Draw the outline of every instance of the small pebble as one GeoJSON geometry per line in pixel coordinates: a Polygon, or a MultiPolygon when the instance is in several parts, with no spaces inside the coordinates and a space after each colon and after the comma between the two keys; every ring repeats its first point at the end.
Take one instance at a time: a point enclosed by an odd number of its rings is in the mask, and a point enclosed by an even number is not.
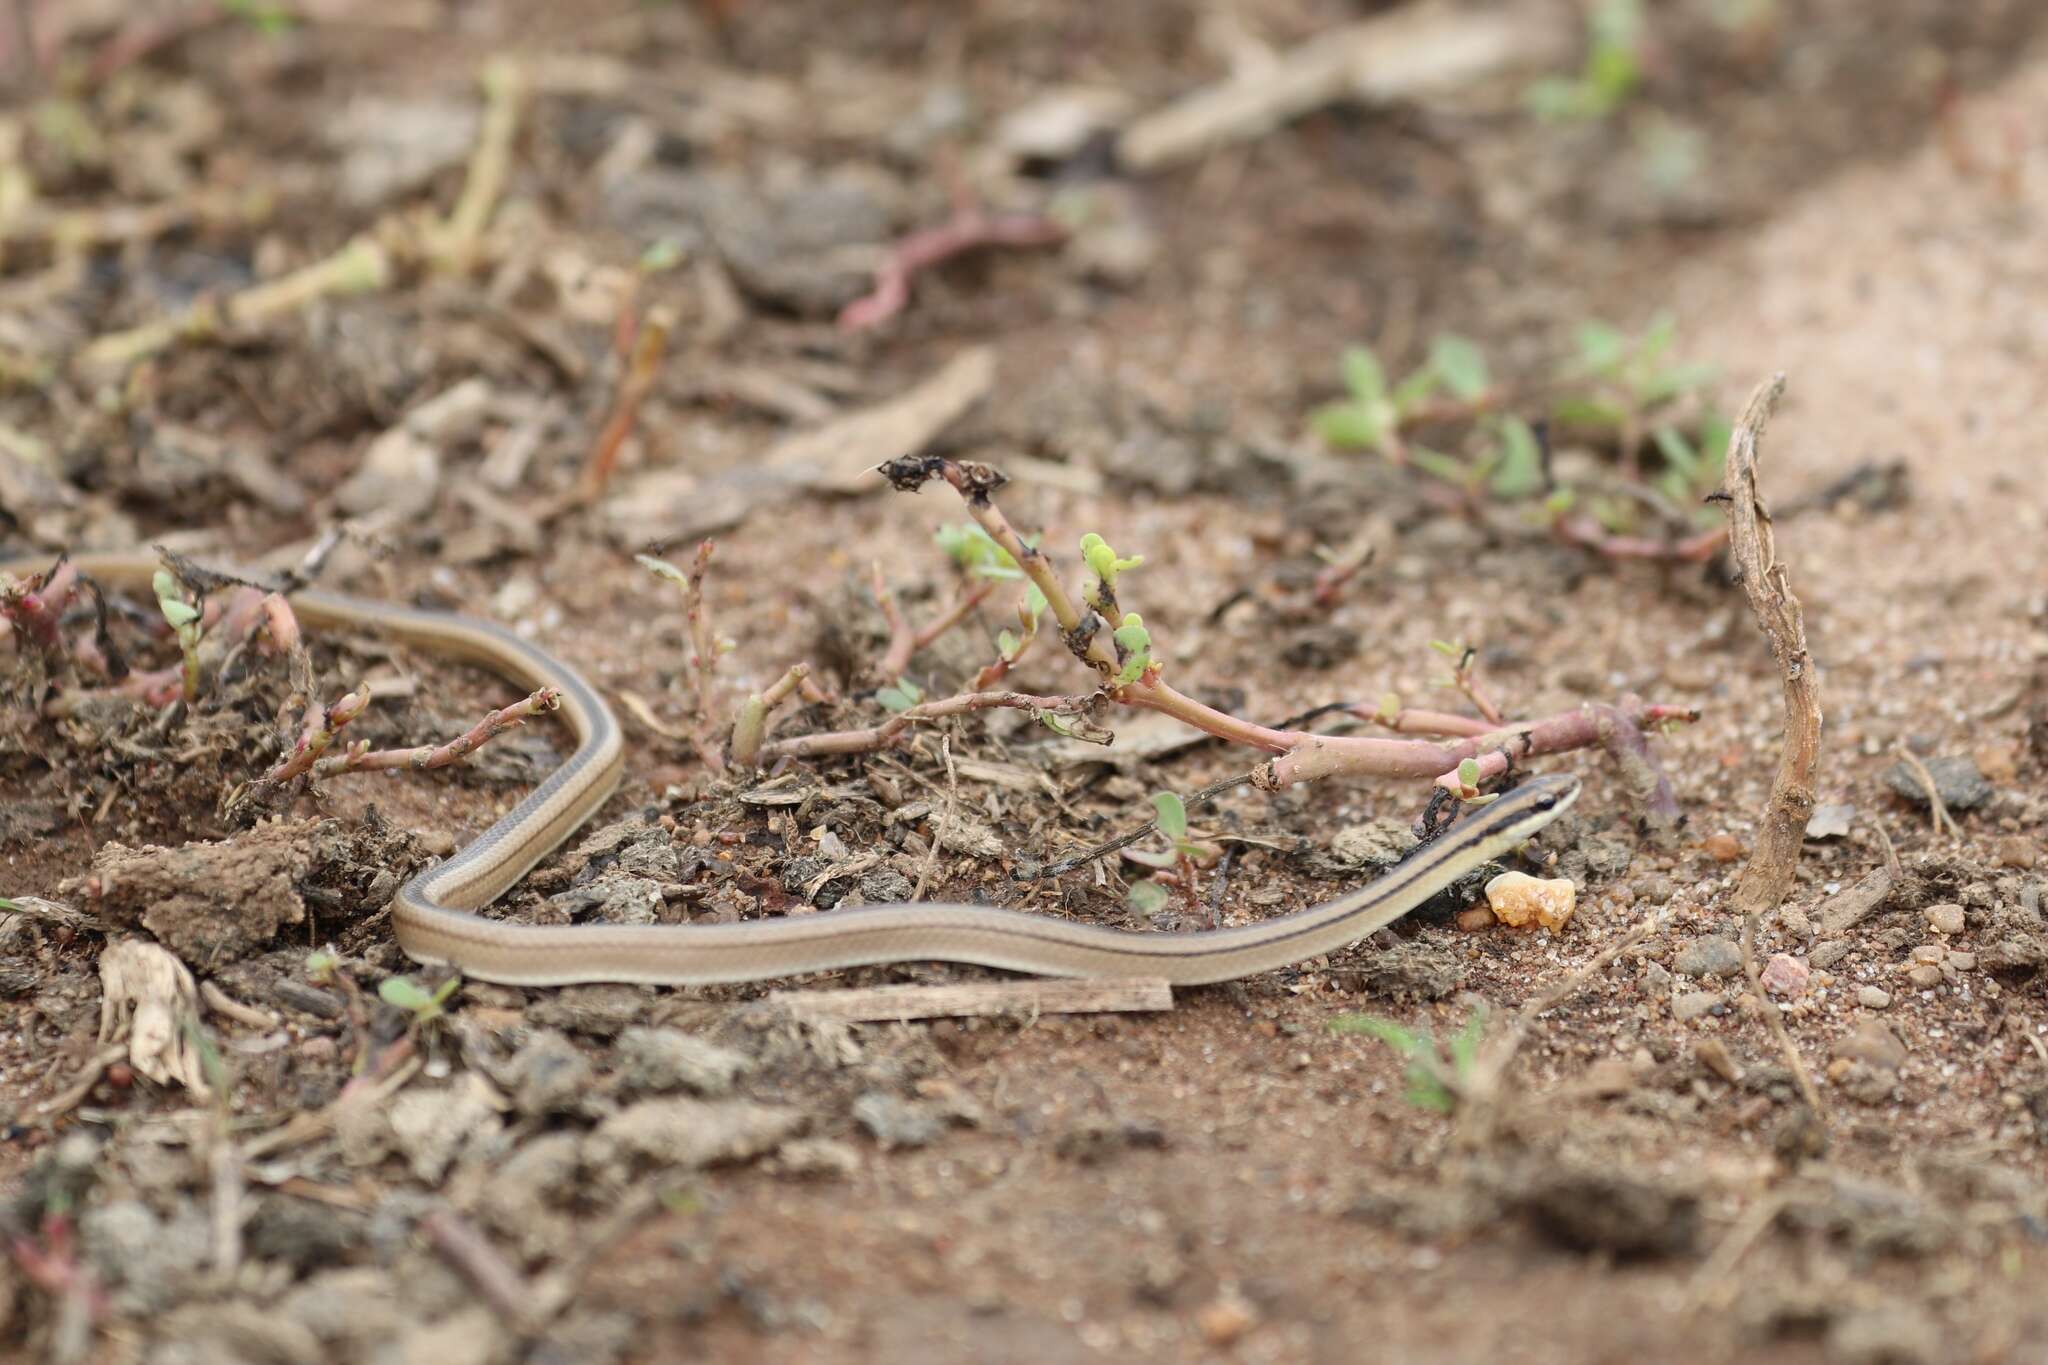
{"type": "Polygon", "coordinates": [[[1927,989],[1938,985],[1942,979],[1940,968],[1932,965],[1923,964],[1911,968],[1907,973],[1908,980],[1918,989],[1927,989]]]}
{"type": "Polygon", "coordinates": [[[1808,956],[1809,962],[1816,967],[1832,967],[1850,954],[1854,946],[1846,939],[1829,939],[1816,944],[1808,956]]]}
{"type": "Polygon", "coordinates": [[[1741,843],[1732,835],[1722,832],[1708,837],[1703,843],[1703,847],[1707,854],[1717,862],[1730,863],[1742,858],[1743,850],[1741,843]]]}
{"type": "Polygon", "coordinates": [[[1807,966],[1791,956],[1780,953],[1772,956],[1760,973],[1759,981],[1765,990],[1775,995],[1790,998],[1803,994],[1807,988],[1809,973],[1807,966]]]}
{"type": "Polygon", "coordinates": [[[1207,1341],[1214,1346],[1230,1345],[1244,1335],[1256,1323],[1256,1316],[1250,1305],[1237,1295],[1226,1293],[1198,1310],[1195,1316],[1197,1326],[1207,1341]]]}
{"type": "Polygon", "coordinates": [[[1953,952],[1946,957],[1946,963],[1959,971],[1969,971],[1975,969],[1977,965],[1977,957],[1975,953],[1953,952]]]}
{"type": "Polygon", "coordinates": [[[1834,1050],[1836,1056],[1884,1070],[1896,1071],[1904,1064],[1907,1054],[1903,1045],[1887,1027],[1876,1020],[1867,1019],[1852,1032],[1837,1041],[1834,1050]]]}
{"type": "Polygon", "coordinates": [[[1857,992],[1858,1003],[1868,1008],[1880,1010],[1887,1008],[1891,1002],[1890,994],[1875,986],[1865,985],[1860,987],[1857,992]]]}
{"type": "Polygon", "coordinates": [[[1485,906],[1474,906],[1458,912],[1455,925],[1461,930],[1469,932],[1481,931],[1493,926],[1497,921],[1493,910],[1485,906]]]}
{"type": "Polygon", "coordinates": [[[1999,866],[2020,869],[2031,869],[2036,866],[2038,851],[2035,841],[2029,837],[2016,835],[2001,839],[1997,845],[1996,857],[1999,866]]]}
{"type": "Polygon", "coordinates": [[[1700,1042],[1694,1049],[1695,1058],[1707,1069],[1731,1084],[1737,1083],[1742,1073],[1724,1043],[1714,1037],[1700,1042]]]}
{"type": "MultiPolygon", "coordinates": [[[[1945,806],[1952,811],[1968,810],[1983,804],[1993,796],[1994,790],[1970,756],[1930,758],[1924,764],[1945,806]]],[[[1884,781],[1903,796],[1924,806],[1929,802],[1918,773],[1902,761],[1886,771],[1884,781]]]]}
{"type": "Polygon", "coordinates": [[[1952,935],[1963,932],[1965,925],[1965,914],[1962,906],[1954,903],[1942,903],[1928,907],[1924,912],[1928,925],[1937,932],[1952,935]]]}
{"type": "Polygon", "coordinates": [[[1813,936],[1813,927],[1810,919],[1805,911],[1795,906],[1786,906],[1780,910],[1778,917],[1779,924],[1787,933],[1797,938],[1804,939],[1813,936]]]}
{"type": "Polygon", "coordinates": [[[1541,879],[1519,872],[1506,872],[1488,881],[1485,891],[1493,915],[1506,925],[1521,927],[1533,922],[1553,931],[1561,929],[1571,918],[1575,908],[1576,888],[1569,878],[1541,879]]]}
{"type": "Polygon", "coordinates": [[[1815,840],[1844,837],[1850,833],[1856,809],[1852,804],[1822,804],[1816,807],[1805,828],[1805,837],[1815,840]]]}
{"type": "Polygon", "coordinates": [[[1673,962],[1673,970],[1681,975],[1697,977],[1734,975],[1741,970],[1741,950],[1735,940],[1722,936],[1710,936],[1694,940],[1678,951],[1673,962]]]}
{"type": "Polygon", "coordinates": [[[1710,1012],[1723,1003],[1721,993],[1709,991],[1696,991],[1678,994],[1672,1001],[1672,1012],[1674,1019],[1682,1022],[1692,1020],[1710,1012]]]}
{"type": "Polygon", "coordinates": [[[1928,943],[1917,947],[1912,951],[1911,961],[1918,964],[1937,965],[1945,958],[1946,952],[1943,946],[1937,943],[1928,943]]]}

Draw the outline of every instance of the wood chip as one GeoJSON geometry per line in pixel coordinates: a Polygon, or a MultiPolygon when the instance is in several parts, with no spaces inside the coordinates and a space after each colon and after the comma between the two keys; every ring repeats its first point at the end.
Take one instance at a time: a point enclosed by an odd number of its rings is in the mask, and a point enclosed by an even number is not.
{"type": "Polygon", "coordinates": [[[1173,1008],[1171,988],[1164,979],[1141,979],[1012,981],[817,991],[777,991],[768,996],[769,1005],[782,1007],[797,1017],[855,1022],[882,1022],[947,1017],[1161,1011],[1173,1008]]]}
{"type": "Polygon", "coordinates": [[[767,453],[762,463],[805,488],[854,494],[876,491],[886,485],[874,467],[889,460],[920,451],[990,391],[996,374],[993,348],[976,345],[961,352],[930,377],[899,396],[782,440],[767,453]]]}
{"type": "Polygon", "coordinates": [[[1511,61],[1540,62],[1560,30],[1544,15],[1463,11],[1422,3],[1326,31],[1265,64],[1253,64],[1129,124],[1118,143],[1119,161],[1130,170],[1146,174],[1197,159],[1220,146],[1258,138],[1305,114],[1345,98],[1384,104],[1440,89],[1467,87],[1511,61]]]}
{"type": "Polygon", "coordinates": [[[894,398],[785,438],[742,468],[708,480],[682,469],[658,468],[626,482],[604,504],[613,538],[625,545],[668,544],[694,539],[738,525],[754,508],[785,501],[796,491],[866,495],[887,486],[874,467],[891,459],[921,451],[987,393],[995,377],[994,349],[981,345],[964,350],[926,380],[894,398]]]}

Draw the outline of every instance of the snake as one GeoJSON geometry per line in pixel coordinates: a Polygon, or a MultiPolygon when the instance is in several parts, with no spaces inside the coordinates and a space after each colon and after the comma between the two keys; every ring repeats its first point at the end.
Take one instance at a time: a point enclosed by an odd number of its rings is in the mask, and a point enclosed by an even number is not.
{"type": "MultiPolygon", "coordinates": [[[[401,885],[391,904],[391,920],[400,949],[420,964],[451,967],[472,978],[508,985],[546,987],[591,983],[689,984],[764,981],[855,966],[934,961],[965,963],[1048,977],[1114,979],[1147,978],[1190,986],[1242,978],[1298,963],[1365,939],[1483,866],[1514,851],[1575,803],[1581,783],[1569,773],[1535,777],[1475,808],[1372,881],[1324,903],[1243,925],[1182,932],[1119,929],[976,904],[921,902],[861,906],[817,914],[737,922],[654,925],[531,925],[477,915],[573,833],[606,801],[621,780],[625,745],[620,725],[605,699],[577,667],[502,626],[464,615],[302,589],[289,598],[299,619],[315,627],[381,632],[411,647],[480,666],[522,688],[554,687],[577,746],[565,761],[480,836],[401,885]]],[[[146,590],[159,563],[146,553],[74,555],[79,570],[104,586],[146,590]]],[[[23,576],[39,565],[0,562],[0,571],[23,576]]]]}

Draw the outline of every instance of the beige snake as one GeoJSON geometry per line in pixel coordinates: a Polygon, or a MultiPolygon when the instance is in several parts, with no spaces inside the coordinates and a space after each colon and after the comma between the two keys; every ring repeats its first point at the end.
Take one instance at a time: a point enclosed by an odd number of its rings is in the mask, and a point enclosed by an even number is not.
{"type": "MultiPolygon", "coordinates": [[[[576,668],[499,626],[472,618],[307,590],[292,594],[295,611],[309,625],[377,629],[424,650],[476,663],[525,688],[554,687],[579,746],[558,770],[474,841],[403,885],[392,906],[399,946],[420,963],[447,964],[487,982],[539,986],[593,982],[686,983],[763,980],[862,964],[944,960],[1061,977],[1153,977],[1184,985],[1240,978],[1307,959],[1356,941],[1397,919],[1482,864],[1508,853],[1571,806],[1580,791],[1575,776],[1540,777],[1476,810],[1372,883],[1326,903],[1248,925],[1182,934],[1126,932],[984,906],[934,903],[882,905],[734,924],[641,926],[540,926],[488,920],[475,915],[575,831],[614,790],[622,773],[623,740],[612,710],[576,668]]],[[[146,589],[159,563],[147,554],[90,554],[73,557],[78,567],[103,585],[146,589]]],[[[0,566],[17,577],[46,566],[17,562],[0,566]]]]}

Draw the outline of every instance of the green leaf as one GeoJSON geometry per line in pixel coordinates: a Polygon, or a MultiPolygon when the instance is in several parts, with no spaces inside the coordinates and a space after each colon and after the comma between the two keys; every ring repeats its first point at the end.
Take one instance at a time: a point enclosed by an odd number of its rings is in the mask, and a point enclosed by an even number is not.
{"type": "Polygon", "coordinates": [[[1330,1021],[1329,1026],[1332,1032],[1362,1034],[1389,1045],[1404,1056],[1412,1057],[1426,1048],[1427,1036],[1418,1034],[1390,1020],[1375,1016],[1360,1014],[1341,1015],[1330,1021]]]}
{"type": "Polygon", "coordinates": [[[1129,860],[1154,869],[1164,870],[1176,866],[1179,856],[1177,850],[1159,851],[1130,848],[1125,848],[1122,855],[1129,860]]]}
{"type": "Polygon", "coordinates": [[[1476,789],[1480,778],[1480,769],[1476,760],[1469,757],[1460,761],[1457,770],[1458,779],[1462,787],[1468,791],[1476,789]]]}
{"type": "Polygon", "coordinates": [[[1408,1070],[1408,1088],[1403,1097],[1413,1106],[1441,1113],[1451,1113],[1455,1107],[1455,1098],[1427,1068],[1417,1065],[1408,1070]]]}
{"type": "Polygon", "coordinates": [[[1344,382],[1350,393],[1363,405],[1376,405],[1386,397],[1387,386],[1384,368],[1371,350],[1361,346],[1346,347],[1342,356],[1342,370],[1344,382]]]}
{"type": "Polygon", "coordinates": [[[1120,558],[1100,535],[1092,532],[1083,535],[1080,542],[1081,553],[1089,568],[1102,583],[1113,588],[1120,573],[1139,566],[1144,561],[1142,556],[1120,558]]]}
{"type": "Polygon", "coordinates": [[[1530,424],[1518,417],[1509,416],[1498,423],[1500,446],[1490,480],[1491,491],[1498,497],[1509,500],[1530,497],[1543,491],[1545,484],[1541,447],[1530,424]]]}
{"type": "Polygon", "coordinates": [[[1673,366],[1652,373],[1636,385],[1637,398],[1646,406],[1661,403],[1685,393],[1710,386],[1718,376],[1717,368],[1700,362],[1673,366]]]}
{"type": "Polygon", "coordinates": [[[893,714],[905,711],[920,703],[924,696],[923,690],[907,678],[899,678],[896,684],[879,690],[876,694],[877,701],[893,714]]]}
{"type": "Polygon", "coordinates": [[[1722,479],[1728,447],[1733,433],[1732,423],[1717,413],[1708,413],[1700,419],[1697,446],[1702,463],[1701,473],[1711,477],[1700,482],[1718,484],[1722,479]]]}
{"type": "Polygon", "coordinates": [[[653,274],[671,269],[681,263],[685,256],[684,247],[678,239],[673,237],[662,237],[650,244],[641,254],[638,261],[638,269],[644,274],[653,274]]]}
{"type": "Polygon", "coordinates": [[[438,986],[432,996],[432,1002],[437,1007],[445,1004],[455,993],[460,987],[462,983],[461,976],[450,976],[438,986]]]}
{"type": "Polygon", "coordinates": [[[1154,881],[1147,879],[1130,884],[1128,895],[1128,900],[1133,909],[1148,916],[1156,913],[1165,906],[1169,898],[1167,890],[1154,881]]]}
{"type": "Polygon", "coordinates": [[[1014,558],[979,525],[969,523],[943,525],[933,535],[938,546],[964,570],[983,578],[1012,579],[1021,577],[1022,573],[1014,558]]]}
{"type": "Polygon", "coordinates": [[[1469,484],[1472,472],[1470,466],[1455,457],[1419,446],[1410,448],[1409,457],[1416,466],[1439,480],[1461,486],[1469,484]]]}
{"type": "Polygon", "coordinates": [[[1591,321],[1581,325],[1577,332],[1580,364],[1588,371],[1598,374],[1611,372],[1626,358],[1629,350],[1628,338],[1621,330],[1603,322],[1591,321]]]}
{"type": "Polygon", "coordinates": [[[1316,410],[1311,416],[1311,424],[1316,434],[1329,445],[1340,448],[1372,449],[1379,445],[1387,427],[1376,408],[1357,403],[1347,402],[1327,405],[1316,410]]]}
{"type": "Polygon", "coordinates": [[[1558,422],[1574,426],[1597,428],[1617,428],[1626,420],[1627,412],[1617,404],[1594,397],[1565,397],[1556,402],[1551,412],[1558,422]]]}
{"type": "Polygon", "coordinates": [[[1689,480],[1697,470],[1699,461],[1698,454],[1684,435],[1671,425],[1658,425],[1652,432],[1652,440],[1667,463],[1682,479],[1689,480]]]}
{"type": "Polygon", "coordinates": [[[378,986],[378,996],[386,1003],[415,1014],[421,1014],[435,1008],[436,1002],[433,996],[408,976],[395,976],[384,979],[378,986]]]}
{"type": "Polygon", "coordinates": [[[1490,387],[1490,377],[1487,364],[1478,347],[1466,338],[1447,333],[1438,336],[1431,345],[1429,368],[1455,396],[1468,402],[1480,398],[1490,387]]]}
{"type": "Polygon", "coordinates": [[[175,628],[182,628],[190,625],[200,619],[201,613],[189,604],[178,599],[160,599],[160,607],[164,618],[175,628]]]}
{"type": "Polygon", "coordinates": [[[1459,659],[1463,657],[1464,647],[1458,644],[1438,639],[1433,639],[1428,642],[1428,647],[1434,651],[1448,658],[1459,659]]]}
{"type": "Polygon", "coordinates": [[[1024,608],[1033,622],[1048,608],[1049,603],[1041,589],[1034,583],[1027,587],[1024,602],[1024,608]]]}
{"type": "Polygon", "coordinates": [[[1149,633],[1143,625],[1141,617],[1135,613],[1128,613],[1112,636],[1124,657],[1124,662],[1114,681],[1118,687],[1138,681],[1151,662],[1149,633]]]}
{"type": "Polygon", "coordinates": [[[1000,657],[1006,661],[1014,661],[1023,643],[1022,639],[1013,631],[1006,628],[999,631],[997,642],[1000,657]]]}
{"type": "Polygon", "coordinates": [[[1181,798],[1173,792],[1159,792],[1152,798],[1157,812],[1157,823],[1160,830],[1174,840],[1180,840],[1186,836],[1188,824],[1185,806],[1181,798]]]}
{"type": "Polygon", "coordinates": [[[329,950],[322,949],[309,953],[305,962],[304,969],[309,978],[320,979],[327,977],[339,966],[339,960],[336,954],[329,950]]]}
{"type": "Polygon", "coordinates": [[[1484,1013],[1476,1010],[1465,1025],[1450,1041],[1449,1050],[1454,1072],[1461,1080],[1470,1077],[1475,1070],[1486,1021],[1484,1013]]]}
{"type": "Polygon", "coordinates": [[[1417,407],[1434,392],[1439,382],[1439,375],[1430,365],[1424,365],[1409,376],[1394,390],[1388,401],[1391,408],[1389,420],[1396,423],[1417,407]]]}

